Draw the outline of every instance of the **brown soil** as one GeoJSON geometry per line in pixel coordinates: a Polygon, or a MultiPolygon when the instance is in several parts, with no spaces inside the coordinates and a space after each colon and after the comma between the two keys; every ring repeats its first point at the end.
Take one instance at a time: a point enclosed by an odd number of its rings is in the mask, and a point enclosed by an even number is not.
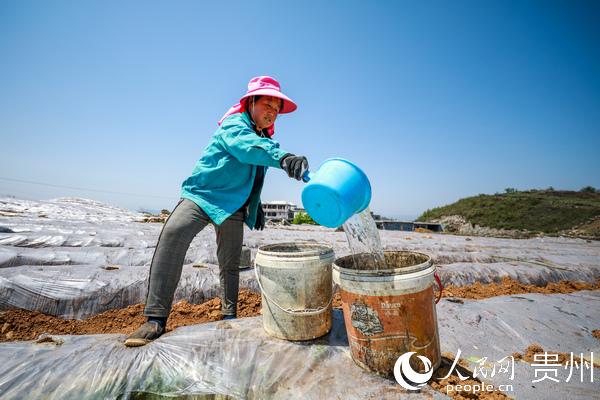
{"type": "MultiPolygon", "coordinates": [[[[136,304],[123,309],[110,310],[85,320],[65,320],[35,312],[19,309],[11,310],[0,313],[0,342],[20,340],[33,340],[43,333],[54,334],[79,334],[120,333],[129,334],[145,321],[142,313],[144,304],[136,304]]],[[[562,281],[558,283],[550,283],[543,287],[522,284],[517,281],[505,277],[502,282],[486,285],[479,283],[461,287],[448,286],[442,295],[453,301],[461,302],[460,298],[481,299],[502,295],[529,293],[569,293],[581,290],[600,290],[600,280],[593,284],[582,282],[562,281]]],[[[220,320],[220,299],[216,298],[201,304],[191,304],[185,301],[174,304],[167,326],[167,332],[181,326],[220,320]]],[[[238,317],[256,316],[260,314],[261,304],[260,294],[241,290],[238,303],[238,317]]],[[[334,295],[333,307],[341,308],[341,298],[339,292],[334,295]]],[[[594,336],[600,340],[600,329],[592,332],[594,336]]]]}
{"type": "MultiPolygon", "coordinates": [[[[66,334],[131,333],[145,321],[142,304],[136,304],[123,309],[111,310],[85,320],[65,320],[35,312],[19,309],[0,312],[0,342],[37,339],[41,342],[52,342],[60,346],[62,340],[45,335],[66,334]]],[[[500,284],[483,285],[479,283],[463,287],[448,286],[444,292],[444,297],[457,296],[474,299],[480,299],[499,295],[523,293],[568,293],[580,290],[594,290],[599,288],[600,280],[595,284],[564,281],[542,287],[521,284],[505,277],[500,284]]],[[[457,400],[470,399],[496,400],[510,398],[500,391],[492,392],[454,391],[446,393],[446,385],[482,385],[481,381],[472,377],[472,372],[468,370],[469,363],[461,359],[451,376],[443,380],[438,379],[448,374],[455,355],[444,353],[441,366],[435,372],[429,384],[432,388],[457,400]],[[469,378],[461,381],[456,371],[469,378]]],[[[201,304],[191,304],[186,301],[179,302],[174,305],[167,324],[167,332],[183,326],[220,320],[220,299],[216,298],[201,304]]],[[[239,293],[238,310],[238,317],[248,317],[260,315],[261,299],[259,294],[244,290],[239,293]]],[[[543,354],[544,350],[540,345],[532,344],[526,350],[524,355],[518,352],[513,353],[514,359],[534,363],[534,354],[543,354]]],[[[570,354],[554,352],[548,354],[558,354],[560,363],[564,364],[570,360],[570,354]]],[[[342,304],[339,291],[334,296],[333,307],[340,308],[342,304]]],[[[592,332],[593,336],[600,339],[600,328],[592,332]]],[[[600,364],[595,363],[595,367],[600,368],[600,364]]]]}
{"type": "MultiPolygon", "coordinates": [[[[67,334],[72,335],[83,334],[116,333],[130,334],[140,326],[146,319],[143,315],[143,304],[137,304],[121,309],[110,310],[85,320],[66,320],[36,312],[19,309],[11,310],[0,313],[0,342],[23,340],[33,340],[43,333],[52,334],[67,334]]],[[[182,301],[174,304],[167,324],[167,332],[182,326],[221,320],[220,305],[220,299],[216,298],[201,304],[191,304],[186,301],[182,301]]],[[[242,317],[259,316],[261,308],[261,295],[244,290],[239,293],[237,316],[242,317]]]]}
{"type": "MultiPolygon", "coordinates": [[[[478,282],[474,284],[459,287],[451,285],[445,286],[442,296],[454,302],[462,303],[461,298],[478,300],[497,296],[506,295],[530,293],[542,293],[546,294],[569,293],[584,290],[596,290],[600,289],[600,279],[595,284],[591,283],[575,281],[562,281],[558,283],[550,283],[545,286],[526,285],[505,276],[500,283],[483,284],[478,282]]],[[[336,292],[332,303],[333,307],[342,308],[340,292],[336,292]]],[[[600,340],[600,329],[593,335],[600,340]]]]}
{"type": "Polygon", "coordinates": [[[500,283],[483,284],[478,282],[470,285],[460,287],[449,285],[444,289],[443,297],[457,297],[469,299],[483,299],[497,296],[506,295],[530,293],[554,294],[561,293],[570,293],[583,290],[596,290],[600,289],[600,280],[594,283],[575,281],[561,281],[557,283],[549,283],[545,286],[537,286],[529,284],[522,284],[516,280],[504,277],[500,283]]]}
{"type": "Polygon", "coordinates": [[[414,229],[415,232],[424,233],[434,233],[433,231],[425,228],[418,227],[414,229]]]}
{"type": "Polygon", "coordinates": [[[20,211],[18,211],[0,210],[0,216],[11,217],[21,216],[24,213],[20,211]]]}
{"type": "MultiPolygon", "coordinates": [[[[537,363],[540,361],[535,361],[535,355],[538,354],[542,354],[542,355],[546,352],[548,356],[548,362],[552,364],[561,363],[559,364],[566,365],[571,359],[571,354],[553,351],[546,351],[538,344],[533,344],[528,346],[524,354],[517,352],[512,354],[515,360],[521,360],[525,361],[529,363],[537,363]],[[558,360],[554,359],[554,355],[558,355],[558,360]]],[[[573,361],[579,363],[580,359],[580,353],[573,352],[573,361]]],[[[594,368],[600,368],[600,363],[594,361],[594,368]]],[[[584,359],[587,359],[585,354],[583,353],[584,359]]]]}
{"type": "MultiPolygon", "coordinates": [[[[544,349],[538,344],[533,344],[528,346],[524,354],[517,352],[513,353],[514,360],[521,360],[525,361],[529,363],[535,363],[534,358],[536,354],[544,354],[544,349]]],[[[557,362],[561,364],[565,365],[568,360],[570,359],[570,355],[565,353],[555,352],[548,352],[548,354],[554,354],[558,355],[558,360],[553,362],[553,363],[557,362]]]]}
{"type": "Polygon", "coordinates": [[[339,291],[337,291],[336,293],[335,291],[334,297],[332,303],[332,307],[337,308],[342,308],[342,305],[341,296],[339,291]]]}
{"type": "MultiPolygon", "coordinates": [[[[65,320],[35,312],[18,309],[0,312],[0,342],[37,339],[41,334],[66,334],[131,333],[146,320],[143,314],[143,304],[137,304],[122,309],[110,310],[85,320],[65,320]]],[[[442,296],[452,298],[456,301],[463,301],[453,296],[474,299],[481,299],[501,295],[525,293],[569,293],[579,290],[596,290],[600,288],[600,280],[594,284],[564,281],[557,283],[551,283],[543,287],[523,284],[505,277],[502,282],[485,285],[479,283],[462,287],[447,286],[442,296]]],[[[183,326],[220,320],[220,299],[216,298],[201,304],[191,304],[185,301],[178,302],[174,305],[168,321],[167,332],[183,326]]],[[[240,292],[238,304],[238,317],[248,317],[260,315],[261,299],[259,294],[244,290],[240,292]]],[[[457,399],[468,398],[481,398],[490,399],[499,398],[498,392],[484,392],[479,394],[467,393],[454,393],[450,396],[457,399]]],[[[514,352],[515,360],[522,359],[533,362],[533,355],[543,351],[540,346],[531,345],[524,355],[514,352]]],[[[467,380],[460,382],[458,376],[451,377],[446,380],[432,384],[432,388],[436,385],[444,390],[447,384],[468,384],[467,380]]],[[[340,308],[342,304],[339,291],[334,295],[333,307],[340,308]]],[[[600,341],[600,328],[591,333],[600,341]]],[[[436,376],[440,377],[448,373],[440,368],[436,376]]],[[[563,354],[560,358],[561,362],[569,359],[570,355],[563,354]]],[[[49,340],[45,336],[41,336],[41,340],[49,340]]]]}
{"type": "Polygon", "coordinates": [[[449,377],[440,381],[440,379],[448,374],[453,363],[455,355],[443,352],[441,365],[434,373],[428,384],[435,390],[449,396],[453,399],[461,400],[466,399],[498,400],[511,398],[501,391],[474,391],[474,385],[487,387],[488,383],[483,383],[477,378],[473,378],[473,372],[468,369],[469,363],[462,359],[459,359],[458,364],[449,377]],[[447,392],[447,385],[468,385],[472,388],[469,392],[464,390],[458,391],[451,391],[447,392]],[[459,371],[463,377],[469,377],[462,381],[458,375],[459,371]]]}

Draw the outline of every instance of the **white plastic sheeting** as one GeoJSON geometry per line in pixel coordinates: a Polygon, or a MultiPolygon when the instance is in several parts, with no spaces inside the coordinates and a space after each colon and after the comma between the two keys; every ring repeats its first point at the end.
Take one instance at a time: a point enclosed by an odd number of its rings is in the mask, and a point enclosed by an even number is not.
{"type": "Polygon", "coordinates": [[[142,214],[132,212],[100,202],[88,199],[71,197],[66,197],[45,201],[39,201],[19,199],[11,197],[0,198],[0,212],[7,215],[14,215],[26,218],[45,218],[52,220],[86,221],[97,222],[107,222],[111,221],[124,222],[138,221],[142,219],[142,214]]]}
{"type": "MultiPolygon", "coordinates": [[[[68,198],[44,202],[38,202],[10,199],[0,199],[0,288],[0,309],[21,308],[65,318],[87,318],[109,309],[124,307],[145,301],[149,268],[162,224],[140,223],[142,215],[88,200],[68,198]]],[[[175,301],[185,299],[196,304],[220,295],[214,229],[209,226],[192,244],[186,256],[181,280],[175,294],[175,301]]],[[[241,271],[240,287],[256,291],[257,287],[251,272],[241,271]]]]}
{"type": "MultiPolygon", "coordinates": [[[[0,279],[0,309],[19,308],[36,311],[66,319],[85,319],[110,309],[123,308],[129,305],[144,302],[147,290],[149,267],[123,266],[113,270],[91,265],[74,265],[69,267],[59,266],[24,266],[2,269],[0,279]]],[[[205,264],[200,268],[185,265],[173,301],[185,300],[198,304],[220,295],[218,266],[205,264]]],[[[250,270],[240,271],[240,288],[258,291],[254,275],[250,270]]]]}
{"type": "MultiPolygon", "coordinates": [[[[0,308],[16,307],[39,311],[67,318],[84,318],[112,308],[144,302],[149,267],[162,224],[138,222],[142,215],[84,199],[67,198],[41,202],[2,198],[0,202],[0,308]],[[105,270],[115,264],[119,269],[105,270]]],[[[391,231],[379,231],[385,250],[409,250],[423,252],[432,257],[444,284],[464,285],[479,282],[499,281],[503,276],[509,276],[524,283],[544,284],[565,279],[593,282],[600,277],[600,242],[563,238],[538,238],[521,240],[391,231]]],[[[186,256],[183,276],[175,297],[195,302],[219,295],[215,267],[217,263],[214,229],[209,225],[194,239],[186,256]],[[210,264],[209,271],[193,270],[192,264],[210,264]]],[[[333,247],[337,257],[350,254],[345,233],[322,227],[304,226],[268,227],[263,231],[245,231],[245,244],[250,248],[253,260],[260,245],[282,242],[311,241],[326,243],[333,247]]],[[[256,288],[251,275],[242,274],[241,287],[256,288]]]]}
{"type": "MultiPolygon", "coordinates": [[[[325,337],[309,342],[290,342],[269,337],[263,332],[261,319],[257,317],[182,327],[143,347],[129,349],[123,345],[125,335],[53,336],[63,344],[26,342],[0,344],[0,397],[4,399],[112,399],[139,398],[135,394],[157,394],[178,398],[195,395],[199,398],[256,399],[396,399],[407,393],[393,380],[382,378],[361,369],[351,361],[341,311],[335,310],[333,330],[325,337]]],[[[426,387],[421,392],[409,394],[411,399],[443,399],[447,396],[426,387]]]]}
{"type": "MultiPolygon", "coordinates": [[[[332,398],[355,399],[447,398],[426,386],[420,393],[406,393],[394,380],[382,378],[361,369],[351,361],[341,310],[335,309],[332,332],[322,338],[308,342],[290,342],[267,337],[263,330],[261,317],[211,323],[178,328],[145,347],[127,349],[123,344],[126,335],[53,336],[64,344],[25,342],[4,343],[0,345],[0,397],[8,399],[102,399],[127,398],[133,393],[143,392],[170,396],[201,395],[240,399],[315,399],[332,398]]],[[[517,351],[523,353],[529,344],[538,343],[548,352],[582,353],[589,358],[591,352],[600,353],[600,342],[591,335],[600,320],[600,291],[584,291],[571,294],[504,296],[459,304],[443,299],[437,306],[442,351],[457,354],[469,362],[471,372],[481,365],[479,361],[486,356],[486,368],[517,351]]],[[[514,377],[509,373],[478,375],[483,382],[495,385],[512,385],[512,390],[505,390],[510,397],[521,399],[571,398],[585,400],[599,397],[600,385],[597,372],[593,383],[589,371],[584,372],[585,379],[580,380],[578,370],[567,383],[568,370],[561,366],[557,375],[559,382],[548,380],[532,383],[542,375],[535,376],[535,367],[523,361],[514,363],[514,377]]]]}
{"type": "Polygon", "coordinates": [[[496,362],[517,352],[523,354],[529,345],[537,343],[549,354],[564,353],[574,353],[574,362],[580,364],[580,354],[589,361],[593,352],[595,363],[600,364],[600,341],[592,336],[592,330],[600,328],[600,291],[582,291],[569,294],[544,295],[540,294],[524,294],[496,297],[475,301],[464,300],[464,304],[454,303],[444,299],[438,305],[438,317],[442,349],[455,355],[461,349],[461,357],[469,362],[472,372],[477,367],[487,368],[485,381],[495,385],[513,385],[513,391],[506,394],[518,399],[600,399],[600,368],[595,368],[593,382],[591,369],[574,369],[569,379],[570,368],[563,365],[559,367],[545,366],[536,367],[524,361],[515,361],[514,366],[514,379],[510,379],[510,373],[496,373],[492,378],[490,369],[501,366],[496,362]],[[543,378],[543,369],[549,369],[548,376],[557,380],[543,378]],[[483,367],[479,361],[486,356],[483,367]]]}
{"type": "Polygon", "coordinates": [[[558,266],[523,260],[524,261],[489,263],[456,263],[445,265],[438,265],[438,273],[445,285],[452,284],[456,286],[462,286],[480,282],[485,283],[498,282],[504,277],[512,278],[522,283],[543,286],[551,282],[557,282],[563,280],[594,282],[600,278],[600,260],[597,265],[591,265],[583,268],[578,266],[565,264],[558,266]]]}

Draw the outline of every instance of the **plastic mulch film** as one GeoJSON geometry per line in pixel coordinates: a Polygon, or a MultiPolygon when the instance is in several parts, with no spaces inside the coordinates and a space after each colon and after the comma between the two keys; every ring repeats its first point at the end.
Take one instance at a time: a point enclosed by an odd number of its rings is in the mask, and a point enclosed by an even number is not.
{"type": "MultiPolygon", "coordinates": [[[[0,309],[17,307],[65,318],[87,318],[109,309],[124,307],[145,301],[148,271],[153,249],[134,249],[95,247],[85,248],[25,248],[0,245],[0,309]]],[[[526,284],[542,285],[563,280],[577,280],[593,282],[600,278],[600,256],[594,257],[593,253],[600,246],[580,246],[580,251],[558,255],[548,252],[529,256],[507,248],[502,255],[487,255],[486,262],[457,262],[438,266],[438,272],[444,284],[461,286],[478,282],[489,283],[507,276],[526,284]]],[[[218,296],[218,267],[210,263],[214,248],[203,246],[211,239],[210,232],[197,239],[197,245],[192,246],[186,257],[186,262],[195,262],[184,267],[181,280],[175,295],[175,301],[185,299],[195,304],[218,296]]],[[[252,273],[241,271],[240,287],[257,291],[257,286],[252,273]]],[[[256,238],[248,238],[251,248],[254,254],[258,245],[256,238]]],[[[454,259],[466,258],[470,254],[457,251],[454,259]]],[[[425,249],[421,251],[436,257],[435,249],[425,249]]]]}
{"type": "MultiPolygon", "coordinates": [[[[307,342],[290,342],[269,337],[263,332],[261,317],[216,322],[178,328],[145,347],[127,349],[123,344],[126,335],[57,335],[49,342],[13,342],[0,345],[0,397],[10,399],[73,399],[178,398],[195,395],[199,398],[264,399],[315,399],[330,398],[359,399],[396,399],[409,395],[394,381],[376,376],[356,366],[350,356],[341,311],[335,309],[332,333],[322,338],[307,342]]],[[[600,351],[600,342],[591,335],[600,320],[600,292],[583,291],[570,294],[545,295],[531,294],[503,296],[460,304],[443,299],[438,305],[439,332],[442,350],[466,361],[470,371],[486,384],[493,384],[511,397],[521,399],[538,399],[557,398],[584,399],[597,398],[600,391],[598,375],[592,380],[590,369],[575,370],[569,380],[569,367],[564,365],[545,367],[551,377],[558,380],[543,379],[542,369],[519,359],[506,372],[496,368],[494,376],[490,371],[497,362],[517,352],[523,353],[530,344],[538,343],[549,354],[556,352],[582,354],[587,358],[600,351]]],[[[447,398],[427,386],[420,392],[410,393],[410,398],[447,398]]]]}
{"type": "Polygon", "coordinates": [[[504,277],[509,277],[522,283],[543,286],[551,282],[557,282],[564,280],[583,281],[593,283],[600,278],[600,258],[596,264],[582,265],[566,264],[559,264],[538,260],[518,260],[507,262],[481,263],[457,263],[438,266],[438,273],[445,285],[451,284],[457,286],[462,286],[472,284],[476,282],[486,283],[497,282],[504,277]]]}
{"type": "MultiPolygon", "coordinates": [[[[142,215],[86,199],[66,198],[42,202],[3,198],[0,202],[0,308],[17,307],[67,318],[85,318],[113,308],[119,308],[144,301],[149,267],[162,224],[140,222],[142,215]]],[[[508,276],[521,282],[540,285],[565,279],[592,282],[600,278],[600,242],[565,238],[505,239],[393,231],[379,231],[385,250],[409,250],[421,252],[431,256],[444,283],[460,286],[477,282],[489,283],[508,276]]],[[[193,241],[186,255],[182,279],[175,295],[176,300],[185,299],[193,303],[218,296],[216,247],[214,229],[208,225],[193,241]]],[[[343,232],[316,226],[268,227],[263,231],[245,231],[245,242],[254,257],[260,245],[280,242],[309,241],[331,244],[337,257],[349,254],[348,243],[343,232]]],[[[240,286],[256,290],[256,284],[251,273],[242,272],[240,286]]]]}
{"type": "MultiPolygon", "coordinates": [[[[341,311],[335,310],[332,332],[322,338],[308,342],[291,342],[272,338],[263,333],[261,317],[224,321],[180,328],[143,347],[129,349],[123,345],[124,335],[52,336],[57,342],[36,343],[31,342],[0,344],[0,396],[4,399],[146,399],[163,398],[234,399],[397,399],[409,394],[393,380],[380,377],[359,368],[351,359],[341,311]]],[[[443,399],[448,397],[426,386],[419,392],[410,394],[411,399],[443,399]]]]}
{"type": "MultiPolygon", "coordinates": [[[[19,308],[36,311],[66,319],[85,319],[110,309],[123,308],[130,305],[144,302],[147,291],[149,266],[120,266],[112,270],[96,265],[62,265],[60,266],[23,266],[0,269],[0,309],[19,308]]],[[[181,278],[174,297],[174,301],[186,300],[192,303],[200,303],[220,295],[218,268],[216,265],[203,264],[199,268],[188,265],[184,266],[181,278]]],[[[240,289],[258,290],[253,273],[247,270],[240,271],[240,289]]]]}
{"type": "MultiPolygon", "coordinates": [[[[0,309],[21,308],[64,318],[85,319],[109,309],[120,308],[145,301],[149,268],[162,224],[154,223],[140,223],[142,215],[86,199],[66,198],[40,202],[5,198],[0,200],[0,309]]],[[[174,301],[187,300],[193,303],[199,303],[220,295],[214,228],[208,225],[193,241],[186,255],[181,280],[175,294],[174,301]]],[[[258,290],[251,271],[240,271],[240,288],[258,290]]]]}
{"type": "Polygon", "coordinates": [[[592,336],[592,330],[600,329],[600,291],[581,291],[569,294],[523,294],[497,297],[474,301],[464,300],[463,304],[443,299],[438,305],[438,315],[440,335],[443,350],[456,355],[460,348],[460,357],[468,362],[472,372],[477,370],[482,381],[497,385],[513,385],[512,391],[505,391],[509,396],[519,399],[585,399],[600,398],[600,368],[586,368],[586,360],[600,365],[600,341],[592,336]],[[510,368],[510,356],[515,352],[524,353],[529,345],[538,344],[550,355],[544,358],[542,353],[534,362],[535,366],[524,361],[514,360],[514,368],[510,368]],[[558,352],[574,356],[571,365],[551,365],[558,352]],[[502,372],[500,366],[509,366],[507,371],[502,372]],[[505,356],[509,358],[498,364],[505,356]]]}

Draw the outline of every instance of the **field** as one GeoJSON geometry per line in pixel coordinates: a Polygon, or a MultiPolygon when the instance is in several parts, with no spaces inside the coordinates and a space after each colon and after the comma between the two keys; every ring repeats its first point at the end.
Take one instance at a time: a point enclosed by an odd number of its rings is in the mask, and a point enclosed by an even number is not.
{"type": "MultiPolygon", "coordinates": [[[[262,328],[260,293],[252,269],[240,271],[239,319],[220,322],[218,267],[215,254],[214,230],[208,227],[194,239],[185,261],[166,335],[150,345],[133,349],[123,346],[124,337],[143,322],[142,311],[150,261],[162,223],[142,223],[143,216],[88,200],[69,199],[40,202],[0,198],[0,397],[5,398],[209,398],[393,398],[409,394],[394,381],[358,368],[350,356],[339,294],[334,295],[333,325],[331,333],[314,341],[290,342],[269,337],[262,328]]],[[[600,345],[600,241],[558,237],[510,239],[410,232],[379,231],[385,250],[411,250],[431,255],[444,286],[443,297],[436,308],[441,349],[445,358],[429,384],[409,396],[416,398],[592,398],[600,389],[597,379],[591,382],[591,363],[597,364],[600,345]],[[547,379],[536,382],[535,355],[557,354],[557,382],[547,379]],[[447,385],[483,383],[502,391],[472,393],[449,391],[447,385]],[[503,357],[512,357],[514,375],[490,371],[503,357]],[[584,366],[568,374],[571,354],[584,366]],[[458,364],[450,376],[442,380],[456,357],[458,364]],[[456,373],[457,369],[470,378],[463,381],[456,373]]],[[[260,232],[245,231],[245,242],[254,257],[260,245],[283,242],[321,242],[333,247],[337,258],[350,254],[345,233],[317,226],[302,226],[270,227],[260,232]]]]}

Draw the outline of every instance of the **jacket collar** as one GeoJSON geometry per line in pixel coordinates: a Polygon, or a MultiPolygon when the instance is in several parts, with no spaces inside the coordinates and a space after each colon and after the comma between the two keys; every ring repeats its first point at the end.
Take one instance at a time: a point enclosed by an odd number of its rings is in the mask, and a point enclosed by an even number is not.
{"type": "Polygon", "coordinates": [[[254,130],[257,135],[261,137],[270,139],[270,136],[268,135],[267,128],[264,129],[260,131],[257,130],[255,122],[253,121],[248,112],[249,111],[245,111],[242,113],[242,117],[244,120],[248,125],[250,127],[254,130]]]}

